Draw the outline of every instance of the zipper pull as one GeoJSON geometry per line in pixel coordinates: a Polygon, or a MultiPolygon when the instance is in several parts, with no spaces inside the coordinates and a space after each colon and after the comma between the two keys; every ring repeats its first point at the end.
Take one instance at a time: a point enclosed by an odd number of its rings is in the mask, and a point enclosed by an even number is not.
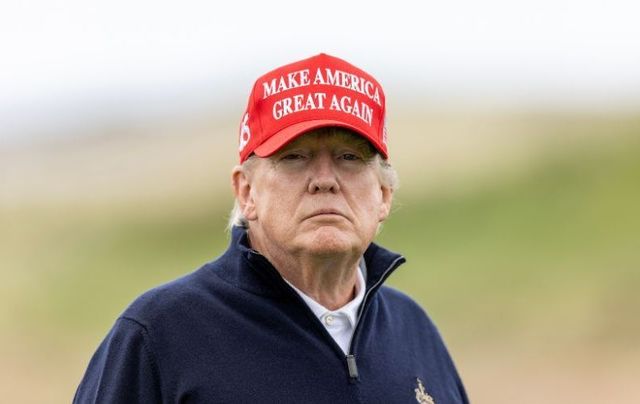
{"type": "Polygon", "coordinates": [[[350,381],[354,382],[359,378],[355,355],[350,354],[346,356],[347,364],[349,375],[350,381]]]}

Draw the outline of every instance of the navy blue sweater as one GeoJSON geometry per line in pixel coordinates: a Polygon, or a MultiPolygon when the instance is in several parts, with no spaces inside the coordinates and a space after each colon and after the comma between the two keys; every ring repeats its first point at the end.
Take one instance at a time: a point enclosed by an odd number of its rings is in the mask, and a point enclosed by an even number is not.
{"type": "Polygon", "coordinates": [[[221,257],[186,276],[145,293],[133,302],[118,319],[92,358],[74,398],[76,403],[416,403],[417,396],[425,398],[427,393],[437,404],[468,403],[467,398],[459,376],[438,332],[423,310],[407,296],[381,284],[405,259],[372,243],[364,254],[367,270],[366,292],[349,353],[347,357],[310,309],[264,257],[249,248],[244,229],[234,228],[231,246],[221,257]]]}

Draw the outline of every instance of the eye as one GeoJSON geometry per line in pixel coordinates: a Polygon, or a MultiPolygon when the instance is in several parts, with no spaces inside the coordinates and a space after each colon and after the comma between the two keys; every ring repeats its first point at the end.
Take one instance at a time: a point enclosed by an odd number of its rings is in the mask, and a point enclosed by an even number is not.
{"type": "Polygon", "coordinates": [[[302,154],[294,152],[288,152],[290,153],[286,153],[281,156],[280,155],[280,160],[287,160],[291,161],[300,160],[306,158],[306,156],[302,154]]]}
{"type": "Polygon", "coordinates": [[[361,157],[359,155],[352,153],[343,153],[340,158],[347,161],[356,161],[361,160],[361,157]]]}

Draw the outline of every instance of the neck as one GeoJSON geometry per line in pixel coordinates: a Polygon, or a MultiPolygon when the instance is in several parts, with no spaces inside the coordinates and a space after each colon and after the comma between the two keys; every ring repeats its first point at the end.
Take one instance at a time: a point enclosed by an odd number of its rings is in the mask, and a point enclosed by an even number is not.
{"type": "Polygon", "coordinates": [[[356,293],[357,271],[362,252],[347,252],[340,254],[317,256],[301,253],[293,256],[282,251],[263,245],[250,237],[252,247],[266,257],[283,277],[301,291],[329,310],[335,310],[343,306],[353,299],[356,293]]]}

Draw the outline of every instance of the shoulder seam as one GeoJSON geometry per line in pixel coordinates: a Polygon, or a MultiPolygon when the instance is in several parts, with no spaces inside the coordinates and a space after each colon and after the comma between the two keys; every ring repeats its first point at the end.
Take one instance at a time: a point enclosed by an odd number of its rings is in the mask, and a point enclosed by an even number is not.
{"type": "Polygon", "coordinates": [[[135,323],[145,330],[145,334],[148,334],[148,332],[147,328],[143,323],[136,319],[125,315],[122,315],[118,318],[120,319],[127,320],[131,322],[135,323]]]}
{"type": "Polygon", "coordinates": [[[142,343],[145,350],[152,369],[153,369],[156,374],[159,385],[158,387],[161,398],[163,394],[161,375],[159,365],[156,359],[156,354],[151,344],[151,337],[149,332],[146,326],[138,320],[124,315],[120,315],[119,319],[126,320],[133,323],[137,324],[141,329],[143,336],[142,343]]]}

